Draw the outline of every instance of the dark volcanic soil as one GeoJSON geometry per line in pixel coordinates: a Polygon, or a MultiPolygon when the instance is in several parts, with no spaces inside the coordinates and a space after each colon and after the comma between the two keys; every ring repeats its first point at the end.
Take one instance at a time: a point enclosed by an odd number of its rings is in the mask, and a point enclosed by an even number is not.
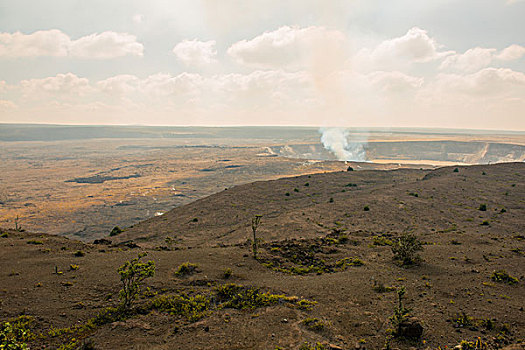
{"type": "Polygon", "coordinates": [[[141,223],[110,239],[114,244],[86,244],[50,235],[8,231],[0,239],[0,321],[7,321],[22,315],[32,316],[30,349],[53,349],[65,344],[89,342],[97,349],[297,349],[304,343],[332,344],[333,349],[382,349],[392,326],[389,320],[396,304],[396,291],[379,290],[378,286],[407,287],[406,305],[424,327],[422,339],[410,341],[394,338],[391,347],[403,349],[433,349],[456,346],[461,340],[475,341],[478,337],[492,349],[523,341],[525,335],[525,163],[509,163],[485,166],[447,167],[434,170],[355,171],[318,174],[238,186],[197,201],[141,223]],[[156,275],[144,282],[143,295],[137,302],[135,312],[90,328],[82,327],[105,308],[117,306],[120,283],[116,268],[142,251],[156,263],[156,275]],[[422,265],[404,268],[393,263],[390,243],[404,232],[414,232],[423,243],[422,265]],[[235,309],[232,300],[222,298],[218,288],[228,283],[259,288],[259,293],[283,294],[272,302],[255,304],[253,309],[235,309]],[[205,312],[197,316],[148,306],[168,295],[203,298],[209,303],[205,312]],[[257,234],[262,240],[258,261],[252,257],[248,240],[251,236],[251,217],[263,215],[257,234]],[[197,273],[179,278],[173,273],[184,261],[198,264],[197,273]],[[495,270],[503,270],[520,281],[513,285],[492,280],[491,276],[495,270]],[[285,296],[294,296],[317,303],[310,307],[285,296]],[[323,326],[308,326],[303,320],[316,317],[323,326]],[[224,270],[231,269],[232,275],[226,280],[224,270]],[[79,249],[85,256],[74,256],[79,249]]]}

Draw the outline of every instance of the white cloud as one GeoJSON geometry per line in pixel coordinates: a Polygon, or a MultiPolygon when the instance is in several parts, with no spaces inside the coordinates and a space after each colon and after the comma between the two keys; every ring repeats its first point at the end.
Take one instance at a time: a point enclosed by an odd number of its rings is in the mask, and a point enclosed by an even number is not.
{"type": "Polygon", "coordinates": [[[127,55],[143,56],[143,45],[137,41],[135,36],[125,33],[120,33],[108,31],[98,34],[93,34],[73,40],[67,35],[59,30],[53,29],[54,30],[40,31],[29,34],[25,34],[18,32],[12,33],[0,33],[0,57],[16,58],[19,57],[38,57],[42,56],[61,57],[69,56],[78,58],[97,59],[103,59],[119,57],[127,55]]]}
{"type": "Polygon", "coordinates": [[[491,49],[477,47],[469,50],[462,54],[456,54],[446,57],[440,66],[440,69],[450,69],[457,70],[465,72],[474,72],[479,70],[490,65],[494,57],[495,49],[489,48],[491,49]]]}
{"type": "Polygon", "coordinates": [[[430,37],[426,31],[417,27],[412,27],[404,36],[384,41],[372,49],[363,49],[357,54],[362,62],[372,61],[372,63],[381,64],[387,63],[393,60],[400,60],[410,62],[426,62],[441,58],[449,54],[449,52],[445,52],[439,51],[440,47],[436,40],[430,37]]]}
{"type": "Polygon", "coordinates": [[[467,73],[475,72],[492,64],[498,61],[511,61],[519,59],[525,55],[525,47],[518,45],[512,45],[498,52],[496,48],[482,48],[478,47],[467,50],[465,53],[461,54],[456,53],[445,58],[440,67],[440,69],[447,70],[454,70],[467,73]]]}
{"type": "Polygon", "coordinates": [[[170,74],[160,73],[149,76],[139,82],[139,89],[150,96],[154,96],[161,97],[165,96],[180,97],[186,95],[197,95],[200,91],[203,79],[201,75],[188,73],[184,72],[176,76],[171,76],[170,74]]]}
{"type": "Polygon", "coordinates": [[[196,40],[185,40],[177,44],[172,50],[176,57],[180,60],[187,65],[195,64],[196,65],[201,65],[210,64],[216,62],[217,51],[215,47],[217,41],[213,40],[204,42],[194,39],[196,40]]]}
{"type": "Polygon", "coordinates": [[[425,80],[420,77],[416,77],[412,76],[396,71],[387,72],[383,71],[377,71],[366,75],[372,85],[376,88],[383,91],[391,93],[399,93],[420,88],[425,80]]]}
{"type": "Polygon", "coordinates": [[[504,49],[496,56],[499,60],[506,61],[510,61],[519,59],[524,56],[525,56],[525,47],[518,45],[514,44],[504,49]]]}
{"type": "Polygon", "coordinates": [[[133,75],[119,75],[97,82],[97,86],[101,91],[110,95],[123,95],[134,92],[137,88],[139,82],[139,78],[133,75]]]}
{"type": "Polygon", "coordinates": [[[304,28],[284,26],[274,31],[264,33],[250,40],[244,40],[234,43],[227,51],[230,56],[238,63],[249,66],[266,69],[279,69],[286,68],[299,69],[316,63],[315,61],[320,57],[317,55],[323,55],[328,52],[335,56],[340,56],[343,52],[347,44],[345,35],[342,32],[314,26],[304,28]]]}
{"type": "Polygon", "coordinates": [[[439,74],[436,78],[435,87],[441,92],[454,94],[459,92],[464,94],[473,95],[495,96],[508,95],[525,96],[525,73],[515,71],[505,68],[485,68],[475,73],[466,75],[450,74],[439,74]]]}
{"type": "Polygon", "coordinates": [[[70,48],[70,55],[74,57],[83,58],[105,59],[125,56],[127,55],[138,56],[142,56],[144,48],[142,44],[137,42],[135,36],[125,33],[119,33],[108,31],[98,34],[92,34],[81,38],[72,42],[70,48]]]}
{"type": "Polygon", "coordinates": [[[58,30],[50,30],[46,31],[37,31],[31,34],[25,34],[18,32],[12,33],[0,33],[0,57],[26,57],[49,56],[61,57],[62,56],[67,56],[71,40],[67,35],[58,30]]]}
{"type": "Polygon", "coordinates": [[[88,78],[80,78],[70,72],[66,74],[59,74],[53,77],[49,77],[41,79],[22,80],[19,84],[23,94],[28,97],[35,98],[39,98],[43,95],[47,95],[49,94],[61,97],[78,96],[84,95],[92,91],[88,78]]]}

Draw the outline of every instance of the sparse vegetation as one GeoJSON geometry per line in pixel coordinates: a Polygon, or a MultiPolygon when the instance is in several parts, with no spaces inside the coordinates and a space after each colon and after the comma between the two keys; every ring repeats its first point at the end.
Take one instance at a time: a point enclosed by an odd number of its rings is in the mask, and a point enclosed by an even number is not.
{"type": "Polygon", "coordinates": [[[81,257],[85,256],[85,253],[83,251],[79,250],[75,252],[74,255],[76,257],[81,257]]]}
{"type": "Polygon", "coordinates": [[[29,244],[36,245],[43,245],[43,241],[37,240],[29,240],[25,243],[29,244]]]}
{"type": "Polygon", "coordinates": [[[115,226],[111,231],[109,235],[109,236],[113,237],[111,236],[116,236],[123,232],[118,226],[115,226]]]}
{"type": "Polygon", "coordinates": [[[514,277],[509,274],[504,270],[497,270],[499,271],[494,271],[491,276],[491,279],[496,282],[510,284],[508,285],[513,285],[518,283],[519,282],[518,278],[514,277]]]}
{"type": "Polygon", "coordinates": [[[485,204],[480,204],[479,208],[477,208],[481,211],[487,211],[487,205],[485,204]]]}
{"type": "Polygon", "coordinates": [[[179,266],[175,272],[175,275],[181,277],[191,275],[197,272],[198,266],[198,265],[193,263],[187,262],[180,264],[179,266]]]}
{"type": "Polygon", "coordinates": [[[15,221],[15,231],[19,232],[23,232],[24,230],[19,224],[19,216],[17,215],[14,221],[15,221]]]}
{"type": "Polygon", "coordinates": [[[313,344],[306,342],[300,346],[298,350],[327,350],[327,347],[322,344],[318,342],[314,344],[313,344]]]}
{"type": "Polygon", "coordinates": [[[395,291],[397,289],[393,286],[386,286],[382,283],[380,283],[374,280],[374,282],[372,288],[375,292],[379,293],[383,293],[395,291]]]}
{"type": "Polygon", "coordinates": [[[258,247],[258,239],[256,233],[261,221],[262,215],[256,215],[252,218],[251,225],[253,235],[252,250],[252,251],[254,259],[257,259],[258,247]]]}
{"type": "Polygon", "coordinates": [[[394,260],[398,262],[402,266],[406,266],[419,264],[422,260],[418,253],[418,252],[423,250],[422,244],[416,236],[412,234],[408,233],[403,233],[398,239],[394,241],[391,249],[394,255],[394,260]]]}
{"type": "Polygon", "coordinates": [[[364,206],[363,210],[365,211],[369,211],[370,209],[371,208],[367,205],[365,206],[364,206]]]}
{"type": "Polygon", "coordinates": [[[261,307],[269,306],[277,304],[286,303],[293,305],[299,308],[304,309],[306,305],[311,306],[313,302],[296,297],[292,297],[280,294],[273,294],[269,292],[262,292],[258,287],[248,287],[231,283],[232,284],[220,285],[215,288],[216,298],[220,308],[249,309],[255,309],[261,307]]]}
{"type": "Polygon", "coordinates": [[[21,316],[13,320],[6,322],[0,323],[0,349],[4,350],[30,350],[26,342],[33,337],[32,336],[29,330],[29,327],[33,320],[31,317],[25,316],[21,316]]]}
{"type": "Polygon", "coordinates": [[[392,246],[393,244],[392,240],[389,239],[383,236],[374,236],[373,239],[373,245],[380,246],[392,246]]]}
{"type": "Polygon", "coordinates": [[[141,261],[141,258],[146,256],[146,253],[140,253],[138,257],[126,262],[117,269],[120,276],[122,287],[119,293],[120,307],[124,310],[131,310],[132,302],[139,296],[141,285],[144,280],[153,276],[155,272],[155,262],[150,260],[145,263],[141,261]]]}
{"type": "Polygon", "coordinates": [[[232,276],[233,272],[231,268],[227,268],[223,271],[222,276],[223,279],[228,279],[232,276]]]}
{"type": "Polygon", "coordinates": [[[188,321],[193,322],[197,321],[208,315],[210,312],[211,301],[208,295],[198,294],[192,296],[184,293],[165,296],[160,296],[151,301],[147,308],[151,310],[155,310],[167,312],[172,315],[181,316],[187,319],[188,321]]]}
{"type": "Polygon", "coordinates": [[[326,323],[321,320],[317,318],[307,318],[301,321],[301,322],[306,328],[310,330],[319,332],[324,330],[327,327],[326,323]]]}

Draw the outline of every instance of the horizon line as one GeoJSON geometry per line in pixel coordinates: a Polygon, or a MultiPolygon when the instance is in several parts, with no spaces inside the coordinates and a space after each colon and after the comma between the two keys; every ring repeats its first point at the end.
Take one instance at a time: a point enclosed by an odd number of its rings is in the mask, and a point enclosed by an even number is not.
{"type": "Polygon", "coordinates": [[[339,128],[361,130],[379,130],[383,131],[390,130],[405,130],[409,129],[432,130],[455,131],[495,132],[525,133],[525,130],[507,129],[479,129],[443,127],[417,126],[373,126],[368,127],[364,126],[355,127],[338,125],[262,125],[238,125],[234,124],[222,125],[172,125],[150,124],[79,124],[45,123],[23,123],[0,122],[0,125],[38,126],[75,127],[149,127],[153,128],[158,127],[189,128],[275,128],[309,128],[313,129],[332,128],[339,128]]]}

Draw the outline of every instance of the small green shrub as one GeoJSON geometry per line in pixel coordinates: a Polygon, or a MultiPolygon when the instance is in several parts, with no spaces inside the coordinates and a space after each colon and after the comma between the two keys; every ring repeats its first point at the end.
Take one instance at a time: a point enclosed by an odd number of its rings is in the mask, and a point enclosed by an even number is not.
{"type": "Polygon", "coordinates": [[[252,247],[252,251],[254,259],[257,259],[258,249],[258,245],[257,230],[260,224],[262,217],[262,215],[256,215],[252,218],[251,223],[251,225],[253,237],[252,247]]]}
{"type": "Polygon", "coordinates": [[[416,236],[412,234],[408,233],[403,233],[393,244],[391,248],[394,255],[394,260],[398,262],[403,266],[419,264],[422,260],[418,253],[418,252],[423,250],[422,244],[416,236]]]}
{"type": "Polygon", "coordinates": [[[131,309],[132,303],[138,296],[140,292],[141,283],[146,279],[154,276],[155,270],[155,262],[150,260],[144,263],[139,260],[147,254],[145,253],[140,253],[138,257],[126,262],[117,269],[121,279],[122,287],[119,293],[120,305],[122,309],[127,310],[131,309]]]}
{"type": "Polygon", "coordinates": [[[490,224],[491,223],[487,220],[485,220],[480,224],[483,226],[489,226],[490,224]]]}
{"type": "Polygon", "coordinates": [[[367,205],[365,206],[364,206],[363,210],[365,211],[369,211],[370,209],[371,208],[367,205]]]}
{"type": "Polygon", "coordinates": [[[322,331],[324,330],[326,326],[325,322],[317,318],[307,318],[301,321],[301,323],[308,329],[314,331],[322,331]]]}
{"type": "Polygon", "coordinates": [[[456,168],[452,171],[455,172],[459,172],[459,170],[460,169],[456,168]]]}
{"type": "Polygon", "coordinates": [[[406,294],[406,290],[405,286],[401,286],[397,291],[398,302],[396,307],[394,309],[394,314],[390,318],[391,323],[394,328],[394,335],[399,335],[401,332],[401,326],[403,322],[407,319],[409,314],[411,310],[405,307],[403,301],[404,295],[406,294]]]}
{"type": "Polygon", "coordinates": [[[187,276],[197,272],[198,265],[188,262],[187,262],[180,264],[175,273],[175,275],[182,277],[183,276],[187,276]]]}
{"type": "Polygon", "coordinates": [[[373,239],[373,245],[380,246],[392,246],[393,244],[393,242],[389,239],[385,237],[381,236],[374,236],[373,239]]]}
{"type": "Polygon", "coordinates": [[[42,245],[44,244],[43,241],[35,240],[30,240],[26,242],[27,244],[38,245],[42,245]]]}
{"type": "Polygon", "coordinates": [[[343,270],[346,269],[347,266],[360,266],[364,265],[364,262],[358,258],[354,257],[353,258],[347,257],[336,261],[335,266],[339,269],[343,270]]]}
{"type": "Polygon", "coordinates": [[[228,279],[232,276],[233,272],[232,269],[228,268],[224,270],[222,276],[223,279],[228,279]]]}
{"type": "Polygon", "coordinates": [[[116,236],[123,232],[122,229],[121,229],[117,226],[115,226],[110,233],[109,236],[116,236]]]}
{"type": "Polygon", "coordinates": [[[184,294],[175,294],[177,295],[163,296],[158,297],[151,301],[150,305],[147,307],[150,309],[167,312],[172,315],[185,317],[188,321],[193,322],[198,321],[209,314],[211,302],[209,296],[200,294],[192,296],[184,294]]]}
{"type": "Polygon", "coordinates": [[[0,234],[0,238],[8,238],[9,236],[8,232],[3,232],[0,234]]]}
{"type": "Polygon", "coordinates": [[[254,309],[278,304],[287,303],[304,310],[308,310],[316,303],[314,302],[291,296],[287,296],[278,294],[273,294],[269,292],[262,292],[258,287],[248,287],[231,283],[231,284],[220,285],[215,288],[215,296],[220,308],[249,309],[254,309]]]}
{"type": "Polygon", "coordinates": [[[510,284],[508,285],[513,285],[519,283],[519,279],[510,275],[504,270],[497,270],[499,271],[494,271],[491,276],[491,279],[496,282],[510,284]]]}
{"type": "Polygon", "coordinates": [[[373,290],[378,293],[385,293],[394,291],[397,289],[393,286],[386,286],[382,283],[378,283],[378,282],[374,280],[374,283],[372,287],[373,290]]]}
{"type": "Polygon", "coordinates": [[[74,255],[76,257],[81,257],[85,256],[85,253],[83,251],[79,250],[75,252],[74,255]]]}
{"type": "Polygon", "coordinates": [[[480,204],[479,208],[477,208],[481,211],[487,211],[487,205],[485,204],[480,204]]]}
{"type": "Polygon", "coordinates": [[[287,192],[286,191],[285,196],[290,196],[290,194],[291,193],[287,192]]]}
{"type": "Polygon", "coordinates": [[[314,344],[311,344],[307,342],[305,342],[300,346],[298,350],[327,350],[328,348],[322,344],[318,342],[314,344]]]}

